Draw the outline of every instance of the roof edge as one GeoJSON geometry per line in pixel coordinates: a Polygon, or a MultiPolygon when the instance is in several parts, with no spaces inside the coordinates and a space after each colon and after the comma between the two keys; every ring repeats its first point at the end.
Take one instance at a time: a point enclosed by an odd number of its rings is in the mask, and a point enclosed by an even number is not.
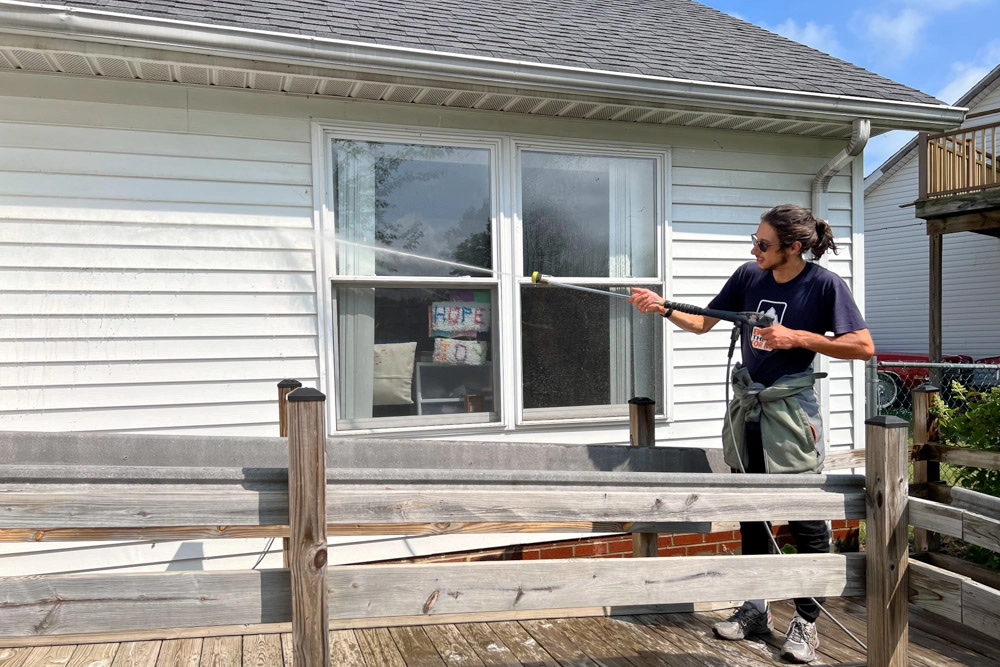
{"type": "Polygon", "coordinates": [[[3,32],[44,36],[56,36],[128,46],[153,46],[163,49],[283,63],[329,66],[361,72],[394,73],[446,81],[480,85],[504,84],[557,93],[616,95],[642,102],[697,104],[718,111],[727,110],[774,114],[848,122],[860,117],[869,118],[878,128],[938,131],[953,128],[962,122],[966,108],[724,84],[482,57],[216,25],[68,7],[0,0],[0,25],[3,32]]]}

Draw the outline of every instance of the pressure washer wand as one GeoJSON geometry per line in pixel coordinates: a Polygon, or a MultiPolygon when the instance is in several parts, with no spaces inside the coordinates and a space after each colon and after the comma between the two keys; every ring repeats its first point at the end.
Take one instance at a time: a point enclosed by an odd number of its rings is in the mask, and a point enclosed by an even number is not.
{"type": "MultiPolygon", "coordinates": [[[[774,322],[773,318],[765,314],[754,312],[736,312],[702,308],[692,305],[664,300],[659,303],[666,308],[689,314],[705,316],[736,323],[741,323],[764,328],[771,326],[774,322]]],[[[532,283],[539,284],[545,284],[621,298],[628,299],[631,295],[561,282],[555,280],[550,276],[536,271],[532,273],[532,283]]]]}
{"type": "Polygon", "coordinates": [[[587,287],[573,284],[560,282],[553,280],[551,276],[536,271],[532,273],[532,283],[539,284],[545,284],[582,291],[626,299],[630,298],[631,295],[613,291],[587,287]]]}

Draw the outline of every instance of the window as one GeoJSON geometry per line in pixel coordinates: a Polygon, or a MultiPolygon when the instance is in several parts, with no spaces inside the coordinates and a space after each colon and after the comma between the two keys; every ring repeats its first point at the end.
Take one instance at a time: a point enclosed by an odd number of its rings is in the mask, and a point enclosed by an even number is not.
{"type": "Polygon", "coordinates": [[[629,286],[641,285],[660,290],[662,158],[651,151],[570,152],[561,146],[527,146],[508,140],[433,141],[421,132],[423,143],[400,139],[400,133],[374,131],[356,136],[329,136],[329,215],[324,227],[329,236],[334,338],[334,402],[338,430],[494,423],[507,429],[526,422],[627,416],[627,401],[634,396],[650,396],[663,406],[662,320],[638,314],[623,298],[530,282],[534,270],[552,276],[554,280],[627,296],[629,286]],[[516,221],[501,227],[497,220],[516,221]]]}
{"type": "MultiPolygon", "coordinates": [[[[651,158],[633,158],[523,150],[520,155],[520,181],[523,265],[525,277],[537,271],[564,282],[627,295],[629,286],[642,285],[658,290],[662,283],[657,277],[657,161],[651,158]]],[[[662,377],[659,351],[662,347],[662,321],[639,314],[624,299],[565,288],[540,287],[529,283],[521,286],[521,357],[524,420],[580,416],[627,415],[627,399],[636,396],[654,397],[662,406],[662,377]]]]}
{"type": "Polygon", "coordinates": [[[498,403],[494,395],[492,339],[497,282],[492,270],[494,253],[491,148],[415,144],[336,139],[332,141],[332,199],[336,276],[334,280],[337,361],[336,376],[338,429],[413,424],[415,417],[423,422],[478,422],[496,420],[498,403]]]}

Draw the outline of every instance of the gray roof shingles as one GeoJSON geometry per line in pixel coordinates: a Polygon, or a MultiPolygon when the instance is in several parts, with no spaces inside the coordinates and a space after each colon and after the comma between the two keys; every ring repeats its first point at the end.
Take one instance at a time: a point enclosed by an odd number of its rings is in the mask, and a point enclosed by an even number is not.
{"type": "Polygon", "coordinates": [[[487,3],[470,0],[62,0],[63,6],[279,32],[458,54],[568,66],[603,71],[915,103],[944,104],[933,97],[690,0],[493,0],[487,3]]]}

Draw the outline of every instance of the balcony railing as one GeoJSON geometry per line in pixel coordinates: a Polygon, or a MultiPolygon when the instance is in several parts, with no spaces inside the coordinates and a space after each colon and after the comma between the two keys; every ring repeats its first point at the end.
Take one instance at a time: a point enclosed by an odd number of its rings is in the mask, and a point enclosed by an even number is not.
{"type": "Polygon", "coordinates": [[[998,144],[997,133],[1000,122],[989,125],[964,129],[945,133],[920,135],[920,164],[919,195],[920,200],[958,194],[975,192],[1000,187],[1000,174],[996,159],[998,144]]]}

